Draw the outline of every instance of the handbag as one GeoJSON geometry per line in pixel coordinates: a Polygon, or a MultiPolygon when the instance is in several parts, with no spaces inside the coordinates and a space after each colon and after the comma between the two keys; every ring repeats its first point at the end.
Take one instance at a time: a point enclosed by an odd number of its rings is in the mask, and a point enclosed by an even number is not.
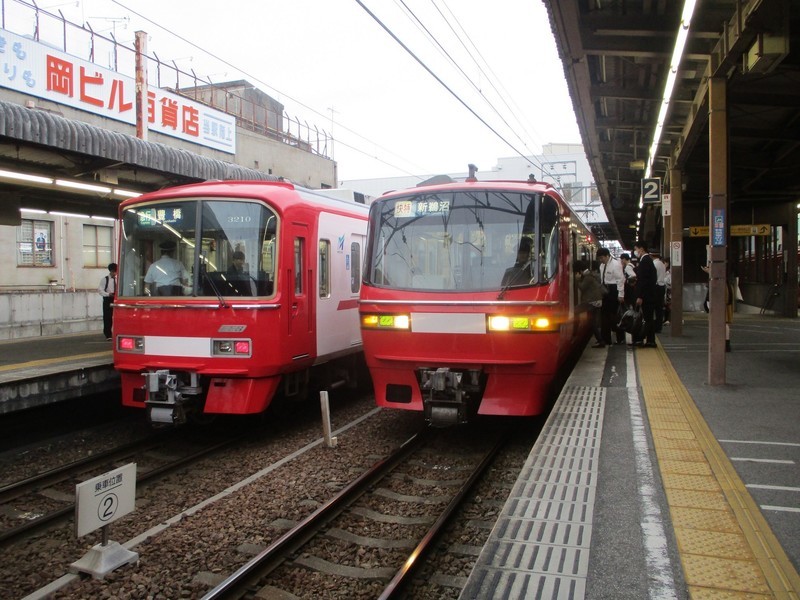
{"type": "Polygon", "coordinates": [[[630,333],[633,327],[635,316],[635,310],[631,307],[626,308],[628,309],[624,309],[618,320],[617,327],[620,330],[630,333]]]}
{"type": "Polygon", "coordinates": [[[642,312],[640,307],[636,306],[630,306],[622,314],[617,324],[617,328],[631,334],[635,338],[641,337],[644,332],[644,321],[642,312]]]}

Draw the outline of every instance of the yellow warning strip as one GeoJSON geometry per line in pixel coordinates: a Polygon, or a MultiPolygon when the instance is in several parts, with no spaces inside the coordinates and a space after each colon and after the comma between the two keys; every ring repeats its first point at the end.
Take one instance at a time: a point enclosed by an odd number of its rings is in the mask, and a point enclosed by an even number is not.
{"type": "Polygon", "coordinates": [[[713,598],[750,599],[770,598],[800,600],[800,577],[721,447],[671,364],[662,346],[656,350],[636,350],[636,360],[657,456],[686,580],[692,599],[704,600],[713,598]]]}
{"type": "Polygon", "coordinates": [[[18,363],[0,366],[0,372],[21,369],[78,361],[86,359],[104,357],[106,356],[110,358],[112,355],[112,351],[105,351],[62,357],[36,360],[23,363],[18,363]]]}

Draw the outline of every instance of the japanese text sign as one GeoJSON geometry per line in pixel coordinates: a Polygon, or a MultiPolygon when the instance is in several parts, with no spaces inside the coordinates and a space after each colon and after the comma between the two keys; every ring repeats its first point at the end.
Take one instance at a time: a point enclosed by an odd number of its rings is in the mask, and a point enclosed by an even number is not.
{"type": "MultiPolygon", "coordinates": [[[[0,29],[0,86],[132,125],[136,124],[135,97],[135,79],[72,56],[28,38],[0,29]]],[[[160,133],[229,153],[235,155],[236,147],[235,141],[236,125],[235,117],[184,97],[161,89],[148,87],[146,117],[148,130],[160,133]]]]}

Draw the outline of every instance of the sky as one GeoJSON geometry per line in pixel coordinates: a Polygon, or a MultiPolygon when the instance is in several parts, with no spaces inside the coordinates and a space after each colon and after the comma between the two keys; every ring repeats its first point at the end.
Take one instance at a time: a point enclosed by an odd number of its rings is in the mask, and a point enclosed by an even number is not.
{"type": "Polygon", "coordinates": [[[466,172],[469,162],[488,172],[500,157],[538,154],[547,143],[580,143],[580,137],[547,13],[540,0],[214,0],[39,0],[38,7],[63,14],[69,21],[89,23],[94,31],[131,46],[137,29],[148,33],[148,51],[214,82],[245,79],[284,104],[289,115],[332,134],[340,180],[466,172]]]}

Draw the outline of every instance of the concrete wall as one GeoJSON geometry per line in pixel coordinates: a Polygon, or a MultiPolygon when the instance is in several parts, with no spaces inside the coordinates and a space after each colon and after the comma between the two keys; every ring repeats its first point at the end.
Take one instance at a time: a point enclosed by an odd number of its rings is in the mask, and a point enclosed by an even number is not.
{"type": "Polygon", "coordinates": [[[14,293],[0,294],[0,340],[9,340],[94,331],[102,336],[102,302],[100,296],[94,291],[63,292],[59,290],[50,292],[14,293]]]}

